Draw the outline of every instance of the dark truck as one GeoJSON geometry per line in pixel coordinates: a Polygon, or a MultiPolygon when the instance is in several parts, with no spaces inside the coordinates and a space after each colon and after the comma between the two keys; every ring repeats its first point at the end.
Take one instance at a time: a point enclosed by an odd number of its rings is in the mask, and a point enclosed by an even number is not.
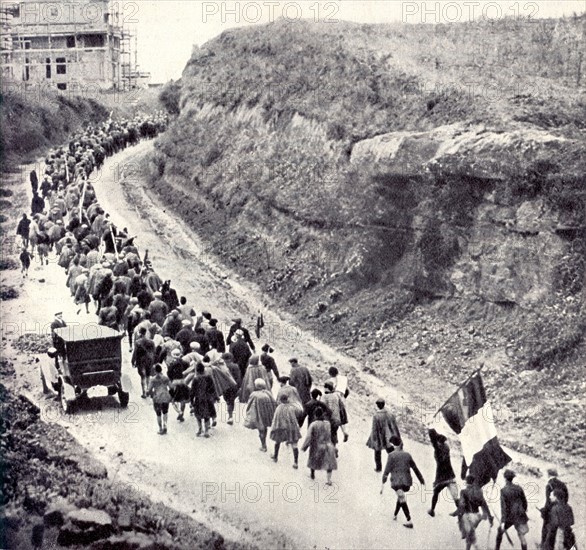
{"type": "Polygon", "coordinates": [[[96,325],[76,325],[53,330],[54,347],[48,351],[48,355],[53,359],[53,363],[41,366],[41,378],[44,391],[49,391],[48,382],[59,395],[63,410],[70,413],[76,400],[81,396],[90,397],[100,393],[100,387],[104,394],[111,395],[118,394],[121,407],[127,407],[130,395],[121,388],[121,367],[122,363],[121,344],[123,334],[108,327],[96,325]]]}

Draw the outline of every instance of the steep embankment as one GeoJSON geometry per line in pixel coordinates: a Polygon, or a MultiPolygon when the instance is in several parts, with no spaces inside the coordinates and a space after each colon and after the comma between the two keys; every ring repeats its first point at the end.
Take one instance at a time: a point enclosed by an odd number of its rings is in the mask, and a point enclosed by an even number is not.
{"type": "Polygon", "coordinates": [[[226,32],[194,53],[181,80],[179,115],[173,127],[159,141],[150,167],[153,187],[210,243],[210,248],[323,335],[364,359],[365,368],[416,393],[423,391],[422,406],[432,405],[480,361],[487,363],[486,380],[504,419],[502,430],[511,444],[542,455],[551,446],[581,455],[584,450],[583,398],[584,394],[585,271],[586,107],[580,58],[586,19],[526,22],[510,21],[447,26],[320,25],[279,21],[272,25],[226,32]],[[554,416],[563,433],[557,442],[543,446],[536,434],[554,416]],[[542,407],[535,411],[536,390],[542,407]]]}
{"type": "Polygon", "coordinates": [[[0,97],[2,118],[1,146],[0,155],[3,170],[7,170],[13,165],[57,143],[62,143],[84,123],[94,123],[106,119],[109,111],[95,99],[86,99],[76,96],[70,97],[45,90],[41,92],[30,91],[26,92],[13,91],[9,90],[0,97]]]}
{"type": "Polygon", "coordinates": [[[7,171],[20,162],[27,162],[56,144],[62,144],[81,127],[105,120],[111,115],[116,118],[131,117],[139,111],[154,111],[162,108],[157,96],[157,90],[134,90],[127,92],[102,92],[92,89],[80,95],[57,91],[47,87],[33,85],[29,88],[7,86],[0,96],[0,111],[2,118],[2,126],[0,134],[0,153],[1,169],[7,171]]]}

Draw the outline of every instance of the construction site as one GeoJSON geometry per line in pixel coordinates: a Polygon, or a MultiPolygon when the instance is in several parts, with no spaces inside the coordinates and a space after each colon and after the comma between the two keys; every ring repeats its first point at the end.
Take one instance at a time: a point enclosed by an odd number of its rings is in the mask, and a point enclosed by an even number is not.
{"type": "Polygon", "coordinates": [[[43,86],[63,91],[80,92],[89,89],[122,91],[148,87],[150,80],[150,73],[138,70],[136,31],[129,26],[120,10],[120,3],[107,0],[81,0],[73,2],[38,0],[24,0],[18,3],[3,2],[0,8],[2,79],[5,85],[28,87],[43,86]]]}

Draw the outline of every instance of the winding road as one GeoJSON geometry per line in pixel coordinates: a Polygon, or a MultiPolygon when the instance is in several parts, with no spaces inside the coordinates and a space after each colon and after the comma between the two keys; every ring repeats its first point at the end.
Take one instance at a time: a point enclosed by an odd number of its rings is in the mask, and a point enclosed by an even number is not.
{"type": "MultiPolygon", "coordinates": [[[[220,407],[218,425],[210,439],[195,438],[196,424],[192,416],[180,424],[171,410],[168,435],[158,436],[155,416],[150,400],[140,399],[140,379],[130,364],[127,342],[123,341],[123,385],[131,392],[128,410],[119,409],[115,398],[98,398],[69,417],[60,412],[59,403],[42,395],[36,372],[27,371],[31,397],[40,404],[44,420],[59,422],[106,465],[113,483],[119,480],[213,527],[228,539],[247,541],[264,548],[287,546],[302,548],[378,548],[451,550],[464,547],[454,518],[448,515],[454,507],[442,494],[435,519],[427,516],[435,470],[432,447],[407,440],[405,447],[412,453],[427,482],[427,488],[415,487],[408,498],[415,526],[411,531],[391,519],[396,497],[388,484],[380,496],[380,474],[375,473],[372,453],[366,446],[375,395],[383,395],[395,404],[411,399],[395,390],[382,387],[377,378],[361,375],[371,397],[350,394],[350,442],[340,444],[339,468],[334,474],[334,487],[325,486],[325,472],[318,472],[315,483],[308,476],[306,453],[300,455],[300,470],[293,470],[291,449],[283,449],[278,464],[274,464],[267,453],[260,452],[257,434],[243,427],[243,406],[238,409],[234,426],[227,426],[224,404],[220,407]]],[[[297,327],[292,319],[271,309],[259,291],[213,261],[205,252],[205,248],[184,224],[149,198],[138,181],[121,184],[120,177],[152,147],[152,142],[143,142],[107,160],[95,184],[98,199],[115,223],[135,234],[142,253],[147,248],[154,267],[163,279],[170,279],[180,295],[186,295],[198,311],[210,310],[224,325],[237,314],[251,327],[260,308],[265,315],[265,339],[275,347],[277,363],[282,370],[293,353],[315,373],[325,373],[329,365],[336,363],[342,370],[356,363],[297,327]]],[[[66,322],[95,323],[95,315],[79,314],[67,290],[63,270],[53,262],[42,270],[36,263],[22,291],[27,326],[46,327],[56,308],[63,310],[66,322]]],[[[525,486],[530,503],[530,549],[538,542],[542,523],[535,508],[542,505],[544,480],[520,476],[517,481],[525,486]]],[[[495,530],[484,521],[478,529],[479,548],[494,547],[495,530]]],[[[5,319],[23,324],[24,308],[7,303],[4,309],[5,319]]],[[[514,453],[516,460],[538,465],[544,472],[546,465],[514,453]]],[[[500,514],[497,487],[491,495],[493,509],[500,514]]],[[[458,465],[460,458],[454,451],[453,464],[458,465]]]]}

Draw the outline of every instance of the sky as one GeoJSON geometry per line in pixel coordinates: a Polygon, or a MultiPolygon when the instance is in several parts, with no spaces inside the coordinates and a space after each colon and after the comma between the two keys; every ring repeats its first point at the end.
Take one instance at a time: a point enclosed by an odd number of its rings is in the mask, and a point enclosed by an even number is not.
{"type": "Polygon", "coordinates": [[[125,0],[119,3],[122,17],[127,27],[137,34],[138,62],[140,70],[152,72],[152,82],[157,83],[180,78],[194,45],[200,46],[229,28],[268,23],[282,17],[290,21],[301,19],[335,24],[340,20],[368,23],[402,22],[412,24],[452,23],[473,20],[497,20],[505,17],[536,18],[558,17],[586,12],[586,0],[551,1],[503,0],[429,0],[425,1],[391,0],[250,0],[227,1],[205,0],[125,0]]]}

